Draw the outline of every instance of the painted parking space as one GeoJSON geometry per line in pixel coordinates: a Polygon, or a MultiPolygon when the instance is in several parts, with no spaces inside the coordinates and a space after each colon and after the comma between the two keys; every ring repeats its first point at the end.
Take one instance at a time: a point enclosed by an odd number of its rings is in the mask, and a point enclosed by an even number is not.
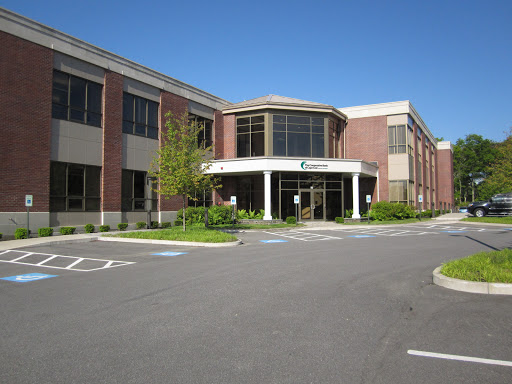
{"type": "Polygon", "coordinates": [[[188,254],[188,252],[177,252],[165,251],[167,252],[153,253],[152,255],[162,256],[166,256],[175,257],[176,256],[188,254]]]}
{"type": "Polygon", "coordinates": [[[343,239],[341,237],[329,236],[321,234],[317,234],[306,231],[283,231],[281,232],[278,231],[274,232],[263,232],[270,235],[283,237],[301,241],[323,241],[327,240],[338,239],[336,240],[343,239]]]}
{"type": "Polygon", "coordinates": [[[7,250],[0,253],[0,262],[41,267],[67,270],[85,272],[106,269],[133,264],[135,264],[135,262],[89,258],[84,257],[70,256],[42,253],[12,250],[7,250]]]}
{"type": "Polygon", "coordinates": [[[12,281],[13,282],[22,283],[36,281],[50,278],[59,276],[57,275],[53,275],[37,273],[30,273],[28,274],[18,275],[0,278],[0,280],[12,281]]]}
{"type": "MultiPolygon", "coordinates": [[[[335,231],[349,234],[350,233],[356,234],[358,236],[409,236],[430,235],[435,234],[438,232],[430,231],[426,231],[414,229],[396,228],[379,228],[371,227],[373,228],[363,227],[353,227],[349,228],[345,228],[335,229],[335,231]]],[[[347,237],[355,237],[350,235],[347,237]]]]}

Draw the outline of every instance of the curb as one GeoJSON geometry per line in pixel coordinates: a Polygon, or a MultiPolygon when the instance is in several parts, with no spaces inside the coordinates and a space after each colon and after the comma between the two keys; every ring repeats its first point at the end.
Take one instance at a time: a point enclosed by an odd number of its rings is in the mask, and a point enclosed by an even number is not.
{"type": "Polygon", "coordinates": [[[440,266],[433,271],[433,283],[440,286],[450,289],[460,291],[472,293],[489,294],[512,295],[512,284],[499,283],[476,282],[457,279],[448,277],[441,274],[440,271],[442,267],[440,266]]]}
{"type": "Polygon", "coordinates": [[[147,244],[173,245],[189,246],[196,247],[212,247],[216,248],[225,247],[231,247],[241,245],[242,241],[239,239],[236,241],[220,243],[214,243],[192,242],[179,241],[161,240],[139,239],[127,238],[105,237],[99,237],[93,240],[116,242],[138,243],[147,244]]]}

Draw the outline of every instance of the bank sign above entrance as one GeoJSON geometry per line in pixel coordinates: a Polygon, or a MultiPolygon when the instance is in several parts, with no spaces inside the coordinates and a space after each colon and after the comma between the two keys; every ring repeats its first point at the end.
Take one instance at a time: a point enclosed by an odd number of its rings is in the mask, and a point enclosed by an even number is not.
{"type": "Polygon", "coordinates": [[[320,162],[304,161],[302,161],[300,165],[303,170],[328,170],[329,167],[328,164],[320,162]]]}

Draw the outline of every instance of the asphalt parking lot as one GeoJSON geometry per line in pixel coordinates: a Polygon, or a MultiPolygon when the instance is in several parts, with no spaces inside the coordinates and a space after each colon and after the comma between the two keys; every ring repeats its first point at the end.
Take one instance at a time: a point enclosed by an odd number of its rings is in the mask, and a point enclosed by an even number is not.
{"type": "Polygon", "coordinates": [[[0,280],[1,328],[1,381],[11,383],[89,383],[94,382],[129,383],[503,383],[512,381],[512,297],[483,295],[452,291],[432,284],[432,270],[443,262],[479,251],[512,247],[512,229],[504,227],[420,224],[397,227],[342,227],[338,229],[280,230],[237,233],[245,244],[231,248],[208,248],[99,242],[27,247],[0,253],[0,278],[26,276],[24,280],[0,280]]]}

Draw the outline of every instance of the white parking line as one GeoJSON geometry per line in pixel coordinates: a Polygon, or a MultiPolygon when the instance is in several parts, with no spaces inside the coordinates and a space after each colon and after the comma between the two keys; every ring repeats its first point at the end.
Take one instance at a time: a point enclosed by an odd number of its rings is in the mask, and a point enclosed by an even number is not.
{"type": "Polygon", "coordinates": [[[280,232],[263,232],[265,233],[277,236],[282,236],[282,237],[294,239],[302,241],[318,241],[334,239],[343,239],[340,237],[338,237],[323,235],[294,231],[284,233],[280,232]]]}
{"type": "Polygon", "coordinates": [[[407,353],[411,355],[444,359],[461,361],[470,362],[480,363],[494,365],[507,366],[512,367],[512,362],[508,361],[489,359],[457,355],[445,354],[429,352],[412,350],[408,350],[407,353]]]}
{"type": "Polygon", "coordinates": [[[29,265],[48,268],[61,269],[85,272],[111,268],[133,264],[136,262],[131,262],[111,260],[78,257],[31,252],[27,252],[15,250],[7,250],[7,251],[0,253],[0,256],[7,254],[9,252],[24,253],[23,255],[11,260],[0,260],[1,262],[25,265],[29,265]],[[87,269],[74,268],[75,266],[84,261],[101,262],[98,264],[105,263],[102,267],[87,269]],[[45,265],[49,260],[62,259],[66,260],[71,259],[70,264],[64,267],[45,265]],[[37,255],[50,256],[41,262],[28,262],[18,261],[33,255],[37,255]]]}

